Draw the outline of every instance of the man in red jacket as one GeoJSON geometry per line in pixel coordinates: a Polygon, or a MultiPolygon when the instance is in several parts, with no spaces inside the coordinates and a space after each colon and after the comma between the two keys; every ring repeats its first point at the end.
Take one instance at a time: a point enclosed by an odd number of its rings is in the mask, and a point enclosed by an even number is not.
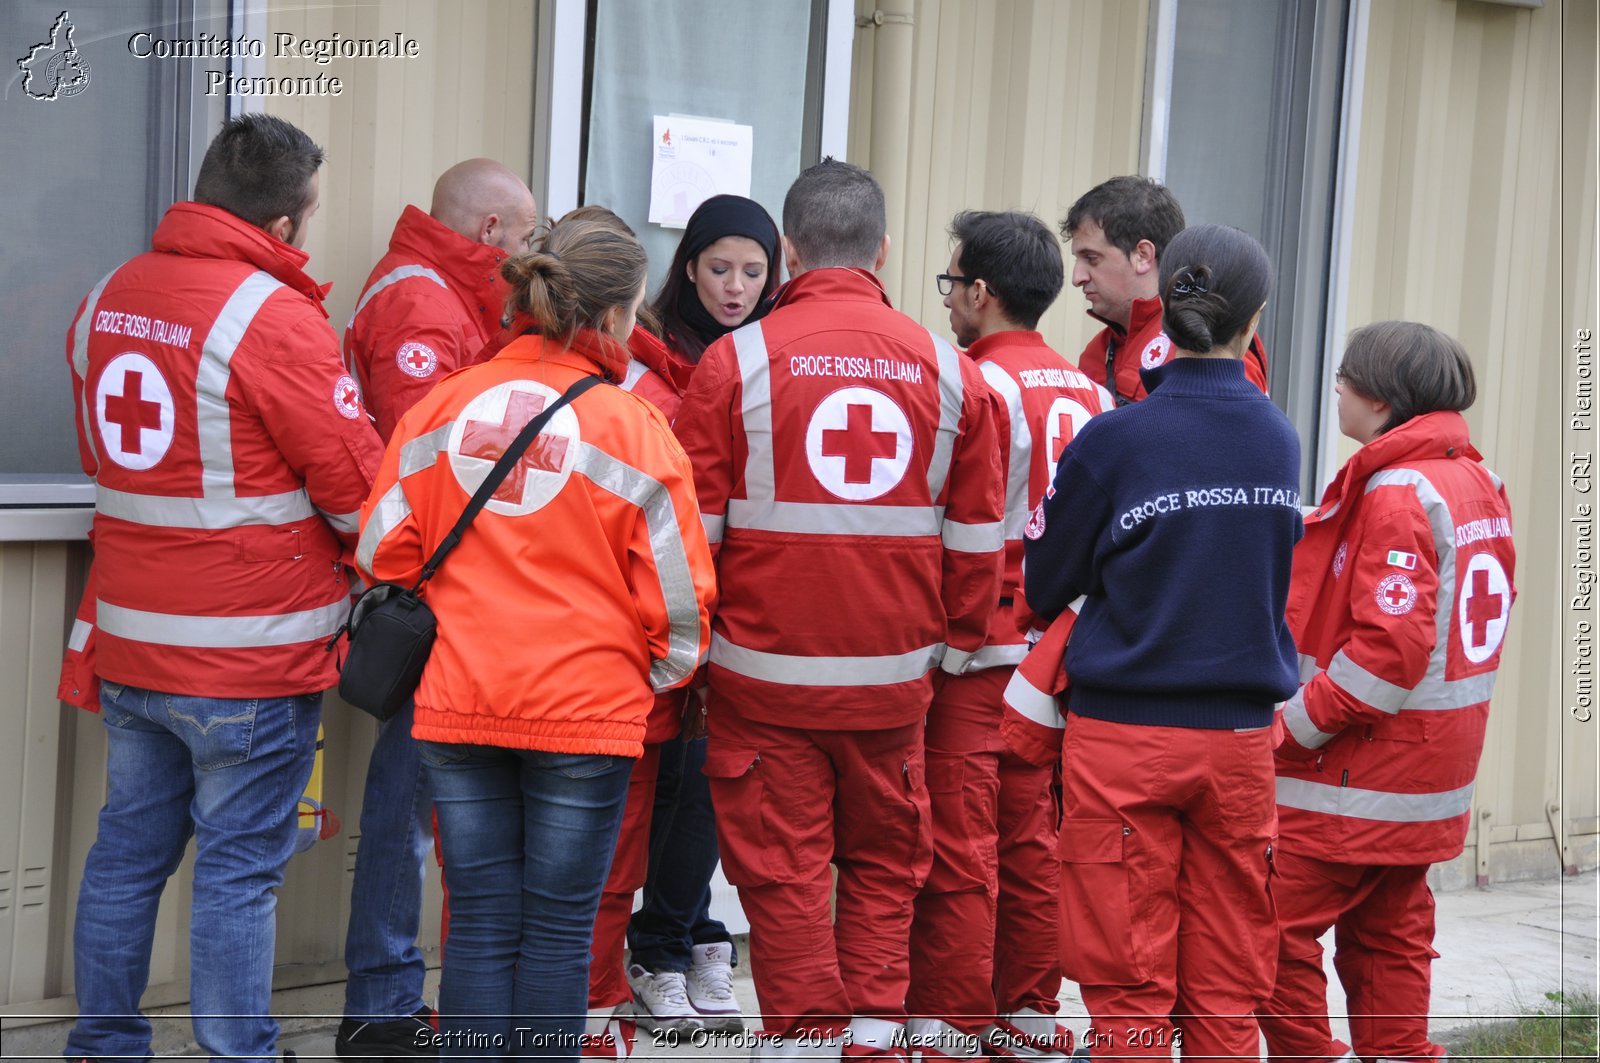
{"type": "MultiPolygon", "coordinates": [[[[1172,346],[1162,327],[1162,308],[1158,285],[1158,259],[1169,241],[1186,227],[1183,210],[1169,189],[1153,179],[1131,175],[1111,178],[1085,193],[1073,204],[1061,225],[1061,236],[1071,242],[1073,259],[1072,284],[1082,290],[1089,305],[1087,313],[1106,326],[1087,344],[1078,361],[1081,371],[1110,390],[1118,407],[1141,400],[1146,394],[1139,371],[1164,365],[1172,346]]],[[[1244,356],[1246,377],[1266,394],[1268,387],[1266,352],[1258,333],[1244,356]]]]}
{"type": "Polygon", "coordinates": [[[115,269],[88,294],[67,336],[82,464],[96,482],[97,670],[108,746],[108,792],[82,878],[74,931],[75,990],[81,1013],[64,1050],[68,1058],[149,1057],[152,1027],[140,1013],[161,892],[194,836],[190,1001],[196,1038],[211,1057],[274,1060],[278,1026],[271,1016],[276,892],[295,842],[298,801],[312,768],[322,692],[336,682],[335,658],[323,648],[348,614],[350,592],[341,561],[355,545],[359,510],[382,454],[322,308],[323,289],[304,273],[306,224],[316,208],[322,151],[302,131],[276,117],[247,115],[225,123],[203,160],[192,201],[174,204],[157,227],[150,251],[115,269]]]}
{"type": "Polygon", "coordinates": [[[866,170],[830,159],[801,173],[785,199],[783,248],[791,277],[769,315],[708,347],[674,424],[694,467],[697,495],[719,565],[720,598],[711,641],[708,761],[724,867],[751,922],[751,963],[769,1034],[753,1054],[822,1058],[903,1051],[911,907],[931,864],[931,840],[921,732],[938,673],[960,674],[980,647],[998,594],[1003,542],[1001,480],[991,394],[976,367],[949,344],[891,308],[876,274],[889,250],[882,190],[866,170]]]}
{"type": "MultiPolygon", "coordinates": [[[[498,162],[481,158],[457,163],[437,179],[428,215],[408,204],[397,223],[388,250],[371,273],[344,336],[346,359],[361,384],[381,437],[387,441],[400,417],[454,369],[473,363],[500,325],[508,290],[499,273],[506,256],[524,251],[538,221],[534,197],[520,178],[498,162]]],[[[426,965],[417,943],[433,802],[411,732],[410,708],[380,726],[366,777],[345,955],[348,971],[344,1015],[334,1045],[340,1058],[429,1055],[429,1011],[421,1001],[426,965]]]]}
{"type": "Polygon", "coordinates": [[[381,437],[387,440],[401,416],[449,372],[472,362],[500,327],[507,290],[498,270],[507,256],[525,252],[538,224],[537,204],[526,184],[512,170],[490,159],[476,157],[453,166],[438,178],[428,214],[408,204],[397,222],[388,250],[370,273],[344,335],[346,361],[359,380],[381,437]]]}
{"type": "Polygon", "coordinates": [[[1051,230],[1030,213],[967,211],[953,219],[950,270],[937,278],[955,336],[999,398],[999,445],[1007,471],[1005,514],[1006,574],[986,639],[966,674],[947,679],[936,694],[926,723],[927,764],[934,830],[934,864],[918,900],[912,934],[911,1039],[925,1059],[975,1057],[985,1038],[999,1054],[1058,1059],[1071,1052],[1072,1035],[1055,1021],[1062,978],[1058,948],[1056,885],[1059,873],[1050,767],[1035,767],[1009,751],[1000,733],[1003,693],[1028,647],[1018,628],[1029,614],[1021,597],[1022,530],[1054,476],[1057,458],[1089,418],[1111,407],[1111,397],[1044,343],[1034,326],[1062,290],[1064,275],[1060,245],[1051,230]]]}

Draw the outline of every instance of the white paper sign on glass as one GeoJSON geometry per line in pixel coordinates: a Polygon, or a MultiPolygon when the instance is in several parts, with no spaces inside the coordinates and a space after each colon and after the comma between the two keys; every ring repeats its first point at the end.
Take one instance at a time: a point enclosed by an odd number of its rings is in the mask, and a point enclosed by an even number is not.
{"type": "Polygon", "coordinates": [[[691,214],[704,200],[719,194],[750,196],[753,153],[753,127],[722,120],[678,115],[655,115],[654,122],[653,158],[649,222],[670,228],[684,228],[691,214]]]}

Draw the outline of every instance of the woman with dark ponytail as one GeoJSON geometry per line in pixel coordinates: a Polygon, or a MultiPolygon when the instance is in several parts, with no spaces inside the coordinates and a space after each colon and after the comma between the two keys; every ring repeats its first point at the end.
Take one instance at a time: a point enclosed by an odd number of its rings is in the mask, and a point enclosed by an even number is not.
{"type": "Polygon", "coordinates": [[[1166,364],[1144,373],[1147,400],[1093,418],[1063,452],[1053,487],[1027,531],[1025,589],[1029,604],[1044,617],[1078,609],[1064,661],[1070,684],[1062,752],[1061,912],[1063,972],[1078,983],[1094,1021],[1090,1042],[1094,1057],[1189,1057],[1257,1060],[1259,1031],[1252,1014],[1272,990],[1277,931],[1268,881],[1275,821],[1272,724],[1275,707],[1297,689],[1297,658],[1284,616],[1293,547],[1300,535],[1298,438],[1285,416],[1246,378],[1242,362],[1269,293],[1272,266],[1258,242],[1238,229],[1203,224],[1180,232],[1160,258],[1165,330],[1175,348],[1166,364]]]}
{"type": "MultiPolygon", "coordinates": [[[[422,591],[437,620],[438,635],[416,693],[413,729],[433,790],[451,912],[439,1002],[440,1032],[453,1053],[577,1058],[584,1026],[592,928],[622,816],[623,801],[656,693],[688,682],[706,649],[713,573],[686,458],[659,411],[621,388],[599,386],[558,408],[422,591]]],[[[613,226],[580,219],[556,227],[537,250],[504,262],[510,320],[538,323],[488,360],[449,376],[400,420],[363,513],[357,561],[370,578],[411,585],[520,430],[586,378],[623,379],[627,341],[644,296],[645,256],[636,239],[613,226]]]]}

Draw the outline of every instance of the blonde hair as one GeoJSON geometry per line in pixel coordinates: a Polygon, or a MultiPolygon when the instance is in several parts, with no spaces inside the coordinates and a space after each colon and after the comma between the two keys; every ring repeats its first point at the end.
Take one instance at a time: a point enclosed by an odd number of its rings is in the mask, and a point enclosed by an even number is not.
{"type": "Polygon", "coordinates": [[[631,306],[640,293],[647,271],[647,259],[637,239],[619,227],[594,218],[563,219],[544,236],[536,250],[506,259],[500,272],[513,289],[507,303],[507,317],[532,319],[541,334],[566,345],[583,328],[599,329],[605,313],[618,306],[631,306]]]}

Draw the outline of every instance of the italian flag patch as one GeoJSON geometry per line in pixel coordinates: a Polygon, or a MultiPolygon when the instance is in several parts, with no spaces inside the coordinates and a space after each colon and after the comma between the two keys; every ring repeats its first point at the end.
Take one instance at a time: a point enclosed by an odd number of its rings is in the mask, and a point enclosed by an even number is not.
{"type": "Polygon", "coordinates": [[[1391,549],[1387,557],[1387,564],[1393,566],[1408,570],[1414,570],[1418,561],[1415,554],[1391,549]]]}

